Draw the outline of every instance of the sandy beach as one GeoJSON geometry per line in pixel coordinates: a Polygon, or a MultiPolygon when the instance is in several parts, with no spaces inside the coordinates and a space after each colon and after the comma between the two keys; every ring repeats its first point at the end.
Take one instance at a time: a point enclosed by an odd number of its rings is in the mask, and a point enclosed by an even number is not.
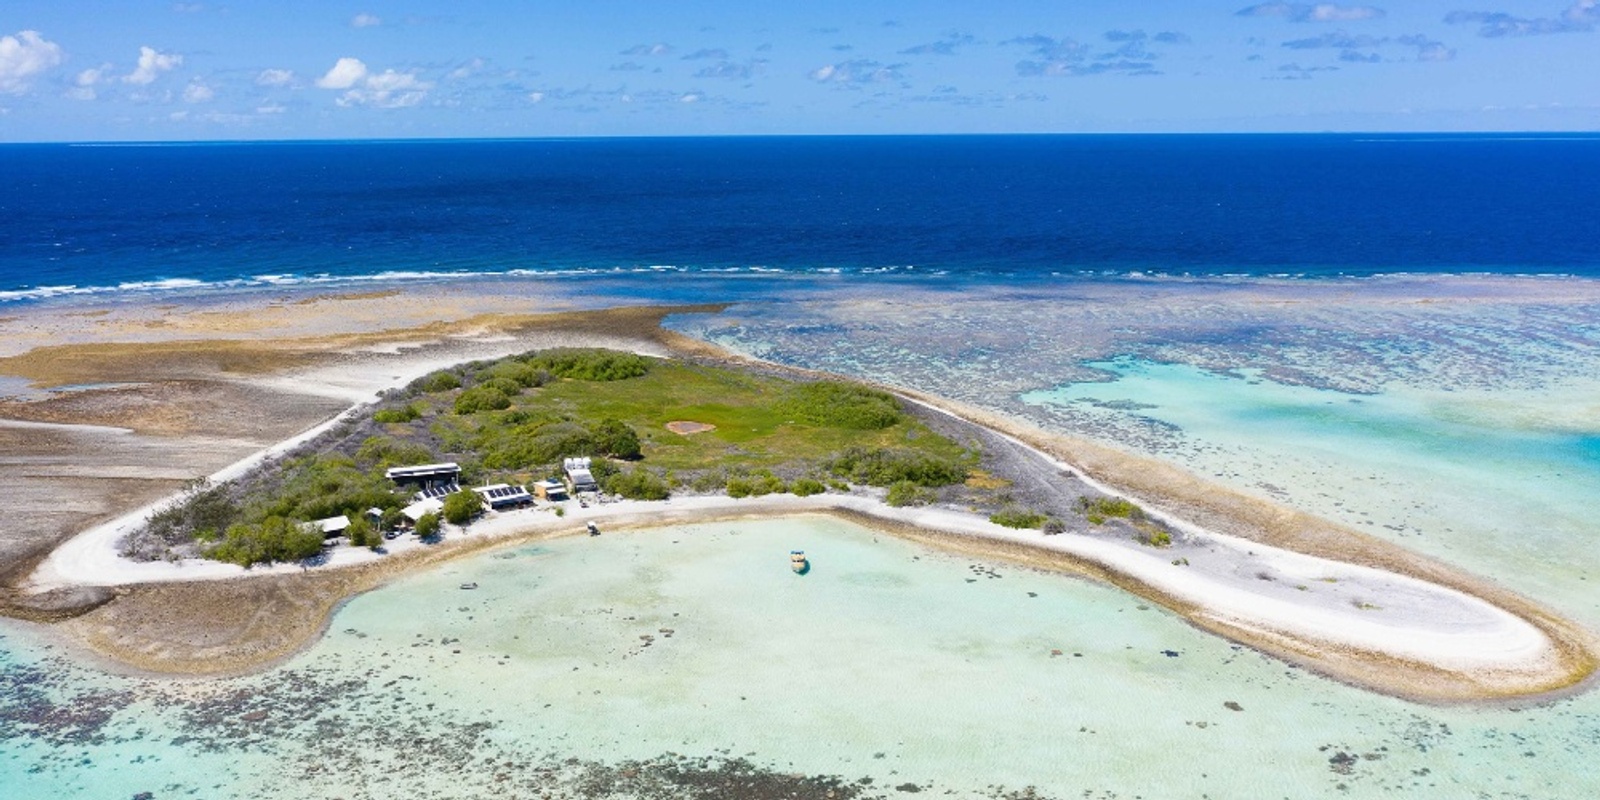
{"type": "MultiPolygon", "coordinates": [[[[132,667],[163,673],[214,674],[257,669],[296,652],[315,639],[341,600],[408,572],[497,545],[578,533],[592,519],[611,533],[693,521],[819,513],[840,515],[922,542],[1104,579],[1181,614],[1192,624],[1346,682],[1422,701],[1468,701],[1549,693],[1577,685],[1595,670],[1594,640],[1588,632],[1530,601],[1450,566],[1295,511],[1231,493],[1167,465],[1033,429],[1010,419],[912,392],[908,398],[1005,437],[1036,472],[1072,471],[1107,491],[1136,498],[1180,534],[1173,547],[1155,550],[1126,538],[1005,529],[976,514],[945,508],[892,509],[868,493],[746,499],[683,496],[661,503],[617,502],[555,514],[539,509],[491,515],[431,547],[402,537],[380,554],[343,547],[314,569],[288,564],[248,571],[216,562],[134,563],[116,555],[116,541],[175,489],[183,470],[150,475],[157,458],[128,451],[131,463],[104,475],[159,477],[144,493],[106,500],[98,514],[63,518],[10,562],[10,614],[60,620],[57,628],[92,651],[132,667]],[[220,603],[233,610],[198,618],[188,609],[220,603]]],[[[548,346],[580,344],[739,361],[716,349],[660,329],[661,316],[686,309],[629,309],[573,315],[486,314],[464,303],[457,316],[407,328],[356,331],[359,311],[392,298],[364,296],[282,308],[305,338],[268,340],[233,315],[177,314],[161,346],[127,344],[129,319],[104,320],[103,340],[24,351],[0,362],[0,371],[47,385],[101,382],[117,385],[6,403],[0,415],[93,438],[95,443],[154,440],[204,455],[187,463],[191,476],[233,477],[341,421],[333,413],[443,365],[548,346]],[[180,421],[153,412],[182,402],[139,403],[121,394],[133,392],[200,393],[211,400],[180,421]],[[268,396],[306,400],[293,419],[264,420],[251,406],[268,396]],[[87,428],[119,419],[126,427],[87,428]]]]}

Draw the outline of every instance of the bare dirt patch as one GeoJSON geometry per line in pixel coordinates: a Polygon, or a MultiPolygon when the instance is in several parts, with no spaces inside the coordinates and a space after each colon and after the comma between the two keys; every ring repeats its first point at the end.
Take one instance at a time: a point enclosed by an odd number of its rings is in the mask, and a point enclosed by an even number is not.
{"type": "Polygon", "coordinates": [[[715,430],[716,426],[710,424],[691,421],[672,421],[665,425],[666,429],[674,433],[681,435],[690,435],[715,430]]]}

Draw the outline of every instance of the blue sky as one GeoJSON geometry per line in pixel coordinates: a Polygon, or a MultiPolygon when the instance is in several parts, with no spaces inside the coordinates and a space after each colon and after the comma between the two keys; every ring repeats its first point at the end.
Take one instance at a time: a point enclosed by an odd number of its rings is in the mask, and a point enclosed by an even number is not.
{"type": "Polygon", "coordinates": [[[907,2],[530,2],[326,2],[239,0],[183,2],[8,0],[0,10],[0,141],[867,133],[1183,131],[1563,131],[1600,129],[1600,0],[1432,0],[1364,3],[1223,2],[1219,0],[907,2]]]}

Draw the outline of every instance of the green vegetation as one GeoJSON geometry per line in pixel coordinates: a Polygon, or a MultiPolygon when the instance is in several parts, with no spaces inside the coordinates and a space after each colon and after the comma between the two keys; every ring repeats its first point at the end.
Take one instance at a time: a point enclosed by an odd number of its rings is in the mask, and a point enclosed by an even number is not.
{"type": "Polygon", "coordinates": [[[1172,540],[1169,532],[1152,524],[1146,523],[1139,525],[1140,536],[1138,541],[1149,546],[1162,548],[1171,546],[1172,540]]]}
{"type": "Polygon", "coordinates": [[[297,523],[280,516],[270,516],[258,523],[239,523],[229,527],[221,540],[207,551],[207,556],[213,559],[248,567],[256,563],[301,560],[321,553],[324,541],[321,531],[306,523],[297,523]]]}
{"type": "Polygon", "coordinates": [[[445,521],[458,525],[465,524],[484,511],[484,502],[481,496],[469,489],[463,489],[446,496],[442,505],[442,514],[445,521]]]}
{"type": "MultiPolygon", "coordinates": [[[[184,502],[157,515],[142,536],[136,557],[151,558],[198,554],[245,563],[298,558],[316,550],[294,536],[300,523],[342,515],[352,520],[349,541],[359,546],[380,546],[383,531],[396,528],[413,489],[395,487],[383,473],[392,466],[453,461],[462,467],[462,484],[501,483],[523,484],[559,473],[563,457],[590,456],[594,477],[607,492],[628,498],[663,499],[677,488],[751,496],[788,492],[805,495],[848,490],[852,484],[889,488],[892,503],[932,503],[952,493],[971,498],[990,490],[964,485],[978,455],[931,430],[886,392],[840,382],[799,382],[762,373],[599,350],[565,349],[532,353],[438,371],[410,384],[368,417],[337,428],[292,456],[222,487],[197,487],[184,502]],[[697,422],[704,428],[684,436],[666,427],[673,422],[697,422]],[[382,521],[375,525],[366,518],[376,508],[382,521]]],[[[478,495],[468,492],[448,498],[441,517],[459,525],[481,512],[478,495]]],[[[418,521],[421,536],[436,535],[440,515],[418,521]]]]}
{"type": "Polygon", "coordinates": [[[996,524],[1011,528],[1022,529],[1042,529],[1050,520],[1048,515],[1034,511],[1012,507],[1007,507],[990,515],[989,520],[996,524]]]}
{"type": "Polygon", "coordinates": [[[788,487],[784,482],[769,471],[764,470],[754,475],[730,477],[726,483],[726,492],[731,497],[738,498],[783,493],[788,492],[788,487]]]}
{"type": "Polygon", "coordinates": [[[828,466],[831,472],[854,482],[874,486],[888,486],[900,482],[907,482],[920,487],[934,487],[950,485],[963,482],[969,469],[962,459],[905,448],[884,448],[870,449],[852,446],[832,460],[828,466]]]}
{"type": "Polygon", "coordinates": [[[628,499],[643,500],[664,500],[670,496],[670,487],[666,481],[649,470],[637,467],[627,472],[621,472],[608,478],[604,485],[605,491],[628,499]]]}
{"type": "Polygon", "coordinates": [[[375,422],[386,424],[396,424],[410,422],[422,417],[422,410],[415,404],[409,404],[399,408],[382,409],[376,412],[373,417],[375,422]]]}
{"type": "Polygon", "coordinates": [[[609,350],[564,348],[537,352],[518,358],[522,363],[537,370],[543,370],[557,377],[586,381],[619,381],[643,376],[649,371],[650,361],[639,355],[609,350]]]}
{"type": "Polygon", "coordinates": [[[511,397],[505,392],[491,386],[476,386],[461,393],[454,402],[454,409],[457,414],[466,415],[484,411],[503,410],[509,408],[512,404],[511,397]]]}
{"type": "Polygon", "coordinates": [[[790,487],[790,491],[797,496],[804,497],[819,494],[826,492],[827,488],[823,483],[815,479],[809,478],[802,478],[793,482],[790,487]]]}
{"type": "Polygon", "coordinates": [[[937,498],[934,493],[909,480],[899,480],[889,485],[885,501],[889,505],[895,507],[917,506],[929,504],[937,498]]]}
{"type": "Polygon", "coordinates": [[[1079,497],[1079,510],[1089,522],[1098,526],[1111,518],[1123,518],[1135,521],[1144,520],[1146,515],[1139,506],[1123,498],[1107,497],[1095,498],[1079,497]]]}
{"type": "Polygon", "coordinates": [[[351,519],[350,524],[345,533],[352,546],[375,548],[380,547],[383,541],[381,532],[363,515],[358,515],[351,519]]]}
{"type": "Polygon", "coordinates": [[[441,523],[439,515],[434,512],[427,512],[418,519],[415,526],[415,532],[418,537],[425,539],[438,536],[441,529],[441,523]]]}
{"type": "Polygon", "coordinates": [[[462,384],[460,378],[451,371],[438,371],[421,379],[419,387],[422,391],[432,393],[442,392],[460,388],[462,384]]]}
{"type": "Polygon", "coordinates": [[[901,422],[904,418],[897,399],[885,392],[858,385],[831,381],[823,381],[798,385],[789,390],[777,408],[794,419],[812,425],[861,430],[882,430],[901,422]]]}

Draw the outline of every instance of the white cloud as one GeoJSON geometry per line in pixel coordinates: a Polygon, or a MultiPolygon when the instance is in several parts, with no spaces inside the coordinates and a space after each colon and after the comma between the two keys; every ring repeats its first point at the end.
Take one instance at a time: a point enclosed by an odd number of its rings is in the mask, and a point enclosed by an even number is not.
{"type": "Polygon", "coordinates": [[[350,22],[351,26],[357,28],[375,27],[382,24],[382,20],[378,16],[367,13],[360,13],[353,17],[350,22]]]}
{"type": "Polygon", "coordinates": [[[419,104],[434,84],[419,80],[413,73],[402,73],[389,69],[379,74],[367,75],[361,88],[351,88],[336,101],[341,107],[368,106],[387,109],[411,107],[419,104]]]}
{"type": "Polygon", "coordinates": [[[44,39],[37,31],[23,30],[13,36],[0,37],[0,92],[20,94],[27,90],[30,81],[35,75],[60,64],[65,59],[62,50],[58,44],[44,39]]]}
{"type": "Polygon", "coordinates": [[[106,64],[99,67],[85,69],[79,72],[75,80],[76,85],[83,87],[93,86],[99,83],[103,78],[106,71],[110,69],[110,65],[106,64]]]}
{"type": "Polygon", "coordinates": [[[533,103],[541,103],[545,98],[545,93],[536,91],[534,92],[530,92],[527,96],[528,100],[533,103]]]}
{"type": "Polygon", "coordinates": [[[257,114],[280,114],[286,111],[286,107],[277,103],[270,103],[257,107],[255,110],[257,114]]]}
{"type": "Polygon", "coordinates": [[[214,90],[207,86],[198,79],[193,79],[185,88],[182,95],[184,101],[191,104],[209,102],[214,96],[214,90]]]}
{"type": "Polygon", "coordinates": [[[255,83],[262,86],[277,87],[283,87],[291,85],[294,80],[293,72],[285,69],[264,69],[256,76],[255,83]]]}
{"type": "Polygon", "coordinates": [[[349,89],[367,76],[368,70],[365,64],[358,59],[349,57],[339,58],[333,67],[324,75],[315,82],[318,87],[326,89],[349,89]]]}
{"type": "Polygon", "coordinates": [[[1265,17],[1278,17],[1297,22],[1349,22],[1373,19],[1385,16],[1385,10],[1369,6],[1347,6],[1331,3],[1293,3],[1280,0],[1253,5],[1236,12],[1236,16],[1265,17]]]}
{"type": "Polygon", "coordinates": [[[679,97],[678,102],[686,104],[690,104],[698,102],[703,98],[699,93],[686,93],[679,97]]]}
{"type": "Polygon", "coordinates": [[[133,72],[122,78],[124,82],[139,85],[147,85],[155,81],[161,73],[174,69],[182,64],[183,56],[179,54],[162,53],[148,46],[141,46],[137,66],[133,72]]]}
{"type": "Polygon", "coordinates": [[[486,64],[485,60],[481,58],[474,58],[449,72],[446,77],[451,80],[459,80],[470,76],[483,69],[486,64]]]}

